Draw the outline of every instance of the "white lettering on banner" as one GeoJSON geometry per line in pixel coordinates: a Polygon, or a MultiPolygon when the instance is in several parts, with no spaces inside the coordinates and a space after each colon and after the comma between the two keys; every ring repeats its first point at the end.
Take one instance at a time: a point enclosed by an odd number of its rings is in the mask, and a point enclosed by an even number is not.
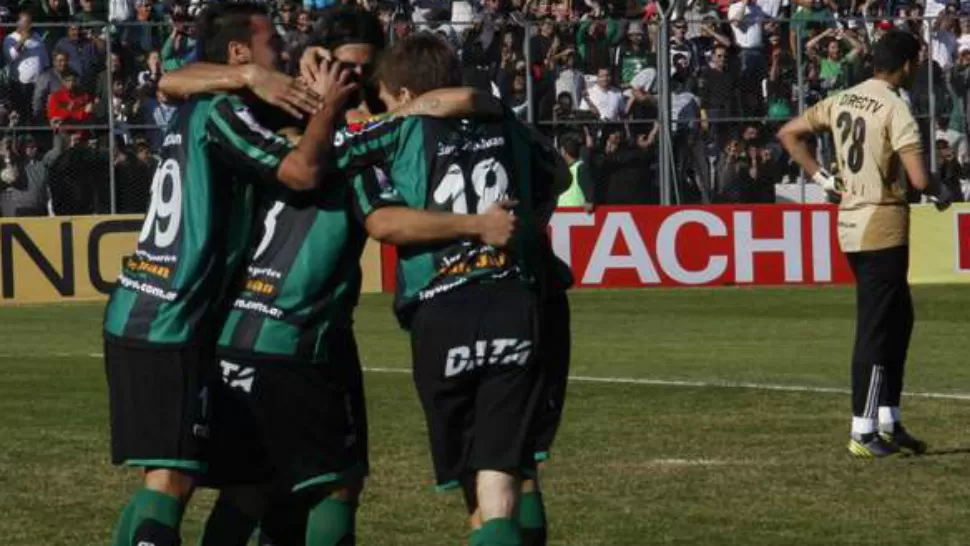
{"type": "Polygon", "coordinates": [[[591,256],[589,265],[581,282],[588,284],[593,284],[602,282],[606,269],[635,269],[641,283],[659,283],[660,279],[655,266],[648,253],[645,245],[631,214],[625,212],[608,214],[591,256]],[[630,253],[623,255],[612,255],[617,238],[621,233],[630,253]]]}
{"type": "Polygon", "coordinates": [[[706,267],[698,271],[689,271],[683,267],[677,255],[677,236],[682,226],[691,223],[697,223],[703,225],[711,237],[725,237],[728,233],[727,226],[720,218],[709,212],[698,210],[684,210],[675,213],[669,217],[662,223],[657,236],[656,252],[658,261],[663,271],[675,281],[688,285],[698,285],[713,282],[724,274],[728,266],[728,257],[721,255],[713,255],[709,257],[706,267]]]}
{"type": "Polygon", "coordinates": [[[592,214],[584,213],[562,212],[557,212],[552,217],[549,224],[553,249],[555,254],[568,265],[572,267],[571,243],[570,229],[574,226],[590,227],[595,225],[595,218],[592,214]]]}
{"type": "Polygon", "coordinates": [[[476,341],[474,345],[474,358],[471,346],[457,346],[448,350],[445,366],[445,377],[450,378],[484,366],[507,365],[515,364],[523,367],[528,363],[532,348],[532,341],[507,338],[500,338],[489,341],[483,340],[476,341]]]}
{"type": "Polygon", "coordinates": [[[735,266],[736,270],[735,281],[739,283],[754,283],[754,253],[782,253],[784,257],[785,282],[803,282],[803,271],[801,229],[801,211],[787,211],[783,213],[783,236],[779,239],[755,239],[753,232],[753,213],[749,211],[737,211],[733,213],[734,221],[735,266]]]}
{"type": "Polygon", "coordinates": [[[813,278],[814,282],[830,282],[832,279],[832,263],[831,232],[830,217],[832,213],[825,211],[814,211],[811,216],[812,218],[812,246],[813,278]]]}

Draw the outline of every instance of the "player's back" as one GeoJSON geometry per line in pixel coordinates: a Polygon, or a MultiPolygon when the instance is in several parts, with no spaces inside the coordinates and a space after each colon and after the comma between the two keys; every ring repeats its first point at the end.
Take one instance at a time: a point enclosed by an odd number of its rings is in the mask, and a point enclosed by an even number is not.
{"type": "Polygon", "coordinates": [[[876,250],[905,244],[908,239],[907,183],[898,156],[900,151],[921,146],[919,131],[908,106],[889,83],[873,78],[827,99],[811,108],[805,115],[814,129],[830,128],[834,141],[839,175],[846,187],[840,207],[840,241],[844,251],[876,250]]]}
{"type": "Polygon", "coordinates": [[[161,160],[153,178],[151,203],[134,254],[125,260],[117,286],[107,306],[104,326],[106,333],[114,337],[149,343],[180,344],[190,342],[198,333],[196,328],[225,290],[227,270],[241,261],[249,235],[252,212],[250,187],[227,181],[234,176],[225,161],[212,153],[210,136],[207,125],[220,102],[226,101],[225,96],[207,96],[192,101],[182,106],[170,124],[160,152],[161,160]]]}

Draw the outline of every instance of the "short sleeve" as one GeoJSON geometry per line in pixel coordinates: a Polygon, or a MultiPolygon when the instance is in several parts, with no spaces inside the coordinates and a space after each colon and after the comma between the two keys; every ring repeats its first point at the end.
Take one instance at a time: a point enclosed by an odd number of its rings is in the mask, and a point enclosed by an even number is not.
{"type": "Polygon", "coordinates": [[[836,95],[819,102],[805,111],[804,116],[808,122],[813,132],[817,132],[831,128],[831,111],[838,95],[836,95]]]}
{"type": "Polygon", "coordinates": [[[379,168],[373,167],[368,169],[363,169],[353,176],[351,183],[353,197],[352,206],[355,216],[359,222],[363,223],[372,212],[380,208],[391,206],[407,206],[403,196],[399,193],[383,170],[379,168]]]}
{"type": "Polygon", "coordinates": [[[902,105],[898,105],[894,110],[889,119],[889,133],[890,141],[893,151],[897,153],[909,149],[921,149],[922,143],[918,126],[909,109],[902,105]]]}
{"type": "Polygon", "coordinates": [[[207,135],[219,154],[238,172],[248,174],[256,174],[263,180],[275,180],[280,165],[284,159],[294,148],[289,140],[274,133],[260,124],[242,101],[230,94],[215,99],[206,122],[207,135]]]}
{"type": "Polygon", "coordinates": [[[402,140],[406,118],[391,116],[385,116],[359,124],[354,124],[336,132],[334,138],[334,156],[337,169],[365,169],[377,166],[389,166],[393,163],[402,140]]]}

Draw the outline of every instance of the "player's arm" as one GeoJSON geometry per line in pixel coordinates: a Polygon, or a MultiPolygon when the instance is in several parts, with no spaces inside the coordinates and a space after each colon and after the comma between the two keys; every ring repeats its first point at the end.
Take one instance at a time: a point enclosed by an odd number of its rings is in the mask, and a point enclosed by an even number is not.
{"type": "Polygon", "coordinates": [[[898,156],[901,164],[906,173],[910,185],[918,191],[930,197],[940,210],[948,207],[953,197],[947,187],[939,181],[930,176],[925,166],[921,139],[917,123],[908,108],[897,108],[890,120],[890,129],[889,134],[891,146],[898,156]]]}
{"type": "Polygon", "coordinates": [[[404,198],[379,169],[367,169],[354,177],[352,183],[354,212],[372,238],[382,242],[400,246],[433,244],[465,239],[477,239],[492,246],[501,247],[506,245],[514,232],[517,220],[510,210],[517,204],[511,201],[504,201],[493,204],[483,215],[458,214],[409,208],[404,198]]]}
{"type": "Polygon", "coordinates": [[[829,98],[817,104],[800,116],[787,122],[777,133],[777,137],[785,149],[791,157],[809,177],[827,191],[833,192],[838,191],[834,177],[825,170],[818,162],[805,141],[807,137],[825,130],[829,129],[828,116],[834,103],[833,99],[829,98]]]}
{"type": "Polygon", "coordinates": [[[327,75],[321,77],[315,87],[323,96],[321,109],[310,118],[305,133],[295,147],[288,139],[275,134],[259,124],[243,102],[235,95],[225,95],[215,100],[207,122],[208,135],[217,150],[223,154],[228,164],[235,166],[239,172],[266,180],[276,180],[290,188],[299,191],[312,189],[316,187],[327,166],[327,156],[331,150],[334,126],[345,102],[358,87],[348,81],[348,74],[335,63],[331,66],[323,65],[327,75]]]}
{"type": "Polygon", "coordinates": [[[476,116],[501,118],[505,112],[502,103],[491,95],[475,88],[463,87],[440,89],[427,92],[392,113],[399,116],[420,115],[435,117],[457,117],[476,116]]]}
{"type": "Polygon", "coordinates": [[[304,114],[311,115],[321,106],[321,97],[301,81],[279,72],[268,70],[253,64],[234,66],[203,62],[198,62],[172,72],[165,73],[159,83],[159,89],[167,95],[177,99],[186,99],[194,95],[212,93],[241,91],[248,88],[262,100],[285,111],[300,120],[304,114]]]}

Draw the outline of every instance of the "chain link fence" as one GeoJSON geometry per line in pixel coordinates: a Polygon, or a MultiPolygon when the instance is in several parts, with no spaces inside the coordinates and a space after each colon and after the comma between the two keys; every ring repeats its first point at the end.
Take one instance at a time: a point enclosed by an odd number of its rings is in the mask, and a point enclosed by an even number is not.
{"type": "MultiPolygon", "coordinates": [[[[552,138],[579,178],[583,202],[570,205],[812,202],[825,200],[819,188],[806,182],[772,136],[779,126],[822,99],[871,76],[871,45],[890,28],[909,29],[927,44],[912,85],[903,90],[919,122],[930,168],[963,195],[970,172],[966,108],[970,77],[970,19],[951,4],[929,18],[918,8],[866,3],[850,8],[830,1],[796,6],[786,18],[780,6],[766,1],[714,2],[696,1],[672,6],[649,4],[644,11],[587,12],[576,18],[564,2],[528,2],[526,18],[515,12],[483,17],[455,1],[444,18],[393,4],[366,2],[386,23],[390,43],[414,31],[432,31],[449,41],[461,57],[465,82],[499,96],[517,114],[552,138]]],[[[162,74],[192,61],[195,55],[191,24],[192,5],[135,0],[125,17],[71,16],[68,22],[52,22],[52,18],[0,23],[4,49],[0,86],[0,212],[4,216],[140,213],[146,210],[163,129],[178,107],[156,90],[162,74]]],[[[281,1],[274,8],[274,21],[284,40],[284,62],[293,71],[315,19],[314,11],[281,1]]],[[[823,164],[834,164],[835,142],[823,136],[814,147],[823,164]]]]}

